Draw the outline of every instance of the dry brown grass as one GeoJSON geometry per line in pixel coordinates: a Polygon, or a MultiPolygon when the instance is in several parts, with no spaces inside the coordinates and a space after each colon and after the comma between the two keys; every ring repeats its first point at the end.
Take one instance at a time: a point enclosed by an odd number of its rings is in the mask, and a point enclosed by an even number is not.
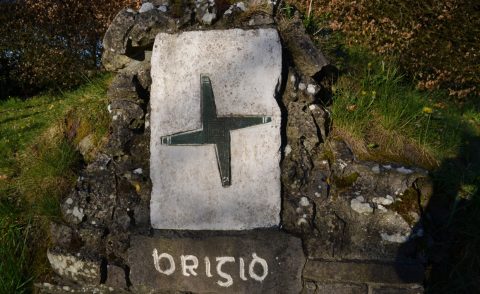
{"type": "Polygon", "coordinates": [[[438,167],[439,163],[425,148],[416,142],[394,131],[388,131],[379,127],[374,126],[366,132],[365,137],[360,137],[355,135],[349,130],[338,126],[334,126],[332,132],[332,138],[342,138],[352,150],[357,157],[362,160],[370,160],[384,163],[395,162],[410,165],[420,166],[430,170],[438,167]],[[369,148],[369,142],[375,142],[375,148],[369,148]]]}

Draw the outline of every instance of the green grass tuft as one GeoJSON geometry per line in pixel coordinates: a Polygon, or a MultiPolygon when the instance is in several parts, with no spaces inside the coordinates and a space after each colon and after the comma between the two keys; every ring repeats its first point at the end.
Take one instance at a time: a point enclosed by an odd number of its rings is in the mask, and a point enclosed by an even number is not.
{"type": "Polygon", "coordinates": [[[356,147],[358,153],[366,158],[398,161],[413,165],[420,165],[427,168],[434,168],[441,160],[455,155],[457,148],[461,143],[465,133],[473,134],[475,130],[474,124],[462,113],[466,113],[471,117],[476,118],[477,113],[472,105],[464,105],[462,109],[455,105],[449,104],[448,94],[440,91],[428,92],[415,89],[399,72],[397,67],[369,54],[359,48],[349,48],[347,61],[348,69],[347,73],[340,76],[334,88],[334,94],[332,107],[334,126],[342,134],[348,134],[352,146],[356,147]]]}
{"type": "Polygon", "coordinates": [[[24,101],[14,98],[0,102],[0,264],[0,293],[15,293],[30,292],[33,280],[40,276],[44,277],[49,275],[45,253],[49,241],[48,230],[49,220],[57,220],[61,217],[59,201],[72,187],[76,178],[75,170],[82,162],[82,158],[77,149],[77,145],[86,135],[93,134],[95,148],[100,148],[107,133],[109,122],[106,93],[111,76],[104,76],[95,79],[74,91],[66,92],[59,96],[41,95],[24,101]]]}

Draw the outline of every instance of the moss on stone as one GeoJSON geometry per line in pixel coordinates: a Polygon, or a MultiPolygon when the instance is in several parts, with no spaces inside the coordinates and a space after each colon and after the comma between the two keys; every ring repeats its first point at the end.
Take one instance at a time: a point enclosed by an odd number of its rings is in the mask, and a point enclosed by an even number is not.
{"type": "Polygon", "coordinates": [[[404,191],[400,201],[396,201],[389,207],[394,211],[398,213],[409,225],[414,225],[416,220],[411,214],[411,212],[419,213],[419,195],[417,191],[413,188],[409,188],[404,191]]]}
{"type": "Polygon", "coordinates": [[[355,172],[343,177],[335,176],[334,174],[333,178],[334,184],[339,188],[347,188],[352,186],[356,181],[360,175],[356,172],[355,172]]]}

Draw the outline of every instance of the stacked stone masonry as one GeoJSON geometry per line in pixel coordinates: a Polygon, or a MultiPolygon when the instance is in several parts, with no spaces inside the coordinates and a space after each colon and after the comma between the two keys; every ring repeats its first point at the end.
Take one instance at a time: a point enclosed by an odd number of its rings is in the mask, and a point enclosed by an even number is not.
{"type": "MultiPolygon", "coordinates": [[[[146,246],[151,238],[165,242],[183,242],[216,239],[220,247],[236,239],[245,240],[245,255],[235,257],[235,266],[240,266],[240,280],[261,276],[257,266],[248,277],[248,258],[252,259],[249,244],[260,244],[274,252],[281,249],[286,256],[282,269],[301,268],[289,277],[290,288],[236,288],[237,293],[293,293],[421,293],[424,274],[422,251],[417,244],[425,237],[419,218],[432,190],[427,173],[419,168],[357,160],[345,142],[332,138],[329,108],[324,106],[328,95],[328,81],[334,69],[306,34],[299,18],[288,20],[275,17],[275,3],[254,0],[235,3],[227,7],[217,7],[210,1],[200,0],[190,4],[156,0],[144,3],[139,11],[125,9],[119,13],[105,35],[103,63],[106,69],[117,73],[108,91],[111,131],[106,148],[80,172],[75,189],[63,199],[61,206],[64,221],[51,225],[53,244],[47,253],[56,277],[36,286],[44,293],[170,293],[178,291],[194,291],[195,283],[176,290],[174,284],[155,292],[155,286],[145,282],[146,276],[135,276],[143,261],[134,256],[143,256],[135,244],[146,246]],[[220,30],[234,28],[248,30],[261,28],[278,29],[283,45],[282,82],[278,88],[277,101],[282,113],[281,181],[282,185],[282,206],[280,227],[265,230],[241,232],[152,230],[150,220],[150,198],[152,187],[150,176],[150,124],[151,54],[156,34],[198,30],[220,30]],[[257,235],[271,235],[270,243],[257,235]]],[[[200,259],[201,266],[215,270],[211,253],[199,252],[210,258],[207,262],[200,259]]],[[[171,254],[178,266],[183,250],[178,257],[171,254]]],[[[217,288],[219,293],[232,292],[225,288],[217,288]]],[[[167,269],[163,263],[159,263],[160,272],[167,269]]],[[[199,291],[217,291],[205,287],[199,291]]]]}

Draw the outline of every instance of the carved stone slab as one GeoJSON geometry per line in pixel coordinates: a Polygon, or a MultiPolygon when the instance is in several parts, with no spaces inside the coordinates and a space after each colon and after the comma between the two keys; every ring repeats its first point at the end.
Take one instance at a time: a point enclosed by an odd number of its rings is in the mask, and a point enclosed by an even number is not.
{"type": "Polygon", "coordinates": [[[200,239],[194,238],[134,237],[131,242],[132,246],[129,251],[130,278],[134,289],[149,289],[175,291],[192,291],[196,293],[300,293],[302,287],[301,274],[305,262],[300,239],[277,231],[245,233],[234,236],[204,237],[200,239]]]}
{"type": "Polygon", "coordinates": [[[281,73],[281,47],[277,31],[273,29],[243,30],[234,29],[219,31],[193,31],[176,34],[159,33],[156,38],[152,58],[151,117],[151,147],[150,174],[153,186],[151,198],[151,223],[153,228],[162,229],[216,230],[240,230],[279,225],[280,205],[280,130],[281,116],[279,107],[275,99],[276,88],[280,81],[281,73]],[[206,135],[210,138],[226,128],[228,132],[219,140],[211,140],[195,137],[206,135]],[[200,76],[210,84],[201,88],[200,76]],[[230,124],[225,128],[212,124],[224,122],[230,124]],[[208,103],[214,107],[206,110],[201,106],[208,103]],[[210,135],[205,129],[216,131],[210,135]],[[210,97],[210,87],[213,93],[213,101],[210,97]],[[237,126],[237,121],[241,121],[241,127],[237,126]]]}

